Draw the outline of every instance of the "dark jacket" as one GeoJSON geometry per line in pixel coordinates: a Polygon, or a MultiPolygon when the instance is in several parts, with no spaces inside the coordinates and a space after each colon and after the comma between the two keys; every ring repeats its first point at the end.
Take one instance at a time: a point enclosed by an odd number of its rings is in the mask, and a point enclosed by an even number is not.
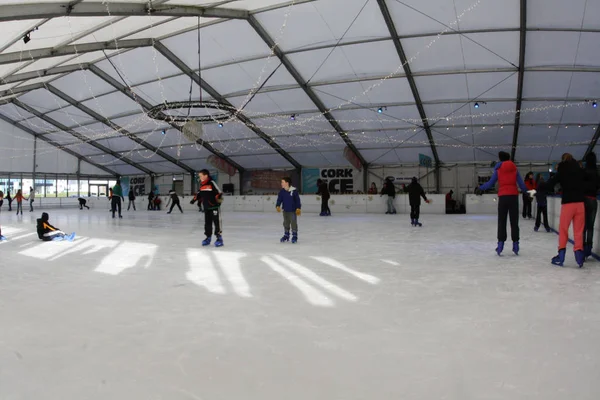
{"type": "Polygon", "coordinates": [[[523,193],[527,192],[528,190],[519,173],[515,164],[511,161],[506,161],[502,162],[498,162],[495,167],[493,175],[489,181],[479,187],[480,190],[485,191],[491,189],[497,181],[499,183],[498,192],[498,196],[518,195],[518,189],[519,187],[523,193]]]}
{"type": "Polygon", "coordinates": [[[391,181],[385,181],[384,183],[381,191],[381,195],[387,195],[392,197],[395,198],[396,192],[395,187],[391,181]]]}
{"type": "Polygon", "coordinates": [[[540,182],[537,186],[535,197],[536,201],[538,207],[546,207],[547,205],[547,200],[548,188],[546,187],[544,182],[540,182]]]}
{"type": "Polygon", "coordinates": [[[289,190],[287,190],[282,188],[279,193],[277,198],[276,207],[282,206],[284,212],[294,212],[298,209],[301,209],[301,203],[299,194],[296,188],[291,185],[289,190]]]}
{"type": "Polygon", "coordinates": [[[584,178],[585,186],[584,191],[585,197],[596,199],[597,197],[598,189],[600,188],[599,181],[599,177],[596,168],[585,168],[584,171],[584,178]]]}
{"type": "Polygon", "coordinates": [[[52,238],[44,236],[44,234],[54,231],[58,231],[58,228],[54,227],[50,224],[49,223],[49,218],[47,213],[43,213],[41,218],[37,219],[37,231],[39,239],[41,239],[45,241],[50,241],[53,239],[52,238]]]}
{"type": "Polygon", "coordinates": [[[327,183],[326,182],[322,182],[318,187],[317,195],[321,195],[323,199],[328,199],[330,198],[330,194],[327,183]]]}
{"type": "Polygon", "coordinates": [[[134,193],[132,189],[130,189],[128,195],[129,202],[130,201],[134,201],[136,198],[134,193]]]}
{"type": "Polygon", "coordinates": [[[584,172],[575,160],[562,162],[558,165],[556,174],[552,177],[543,186],[546,190],[550,191],[556,184],[560,184],[562,189],[562,204],[576,203],[583,202],[585,197],[584,194],[585,189],[584,182],[584,172]]]}
{"type": "Polygon", "coordinates": [[[427,202],[427,198],[421,185],[417,182],[413,182],[407,187],[407,191],[409,196],[409,202],[410,206],[420,206],[421,202],[421,196],[427,202]]]}
{"type": "Polygon", "coordinates": [[[222,193],[218,186],[213,180],[209,178],[208,180],[200,183],[200,199],[205,210],[212,210],[217,209],[221,206],[222,198],[222,193]]]}

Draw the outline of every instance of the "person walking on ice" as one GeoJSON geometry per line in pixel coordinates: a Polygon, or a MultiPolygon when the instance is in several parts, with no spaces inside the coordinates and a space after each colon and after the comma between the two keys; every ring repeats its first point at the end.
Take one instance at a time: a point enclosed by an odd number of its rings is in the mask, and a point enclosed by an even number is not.
{"type": "Polygon", "coordinates": [[[290,226],[292,230],[292,243],[296,243],[298,240],[298,228],[297,217],[301,215],[301,201],[297,189],[291,185],[291,177],[284,177],[281,182],[282,189],[279,192],[276,204],[277,212],[281,212],[283,207],[283,217],[284,235],[280,240],[282,243],[290,240],[290,226]]]}
{"type": "MultiPolygon", "coordinates": [[[[0,241],[6,241],[7,239],[6,237],[2,235],[1,228],[1,224],[0,226],[0,241]]],[[[4,197],[4,194],[1,190],[0,192],[0,203],[1,203],[4,197]]]]}
{"type": "Polygon", "coordinates": [[[395,187],[393,183],[390,179],[386,178],[383,185],[380,197],[387,194],[387,212],[384,214],[396,214],[396,210],[394,204],[395,197],[396,193],[395,187]]]}
{"type": "Polygon", "coordinates": [[[135,211],[136,211],[135,201],[136,197],[133,188],[130,187],[128,195],[128,199],[129,201],[127,210],[128,212],[133,205],[134,212],[135,211]]]}
{"type": "Polygon", "coordinates": [[[215,247],[220,247],[224,245],[222,235],[222,231],[221,212],[220,208],[222,201],[222,192],[214,181],[210,176],[208,170],[204,169],[199,172],[200,184],[200,201],[202,202],[205,214],[205,231],[206,239],[202,242],[202,246],[207,246],[211,243],[213,231],[213,223],[214,225],[214,232],[217,238],[215,242],[215,247]]]}

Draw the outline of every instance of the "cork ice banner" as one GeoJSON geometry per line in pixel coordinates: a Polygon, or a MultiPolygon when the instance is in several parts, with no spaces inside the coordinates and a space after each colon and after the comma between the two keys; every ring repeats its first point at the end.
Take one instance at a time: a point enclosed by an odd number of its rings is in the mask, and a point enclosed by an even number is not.
{"type": "Polygon", "coordinates": [[[329,191],[332,193],[350,193],[358,191],[363,191],[362,178],[362,173],[356,169],[350,168],[320,168],[308,169],[302,169],[302,185],[303,193],[317,193],[317,180],[320,179],[328,183],[329,191]]]}

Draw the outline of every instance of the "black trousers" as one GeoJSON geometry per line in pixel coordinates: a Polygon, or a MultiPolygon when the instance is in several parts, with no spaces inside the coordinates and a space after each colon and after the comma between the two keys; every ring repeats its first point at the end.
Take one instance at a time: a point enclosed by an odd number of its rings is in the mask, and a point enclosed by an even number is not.
{"type": "Polygon", "coordinates": [[[532,216],[532,204],[533,200],[529,195],[528,193],[523,193],[523,212],[522,214],[523,218],[531,218],[532,216]]]}
{"type": "Polygon", "coordinates": [[[215,228],[214,233],[219,237],[222,233],[221,214],[219,208],[215,209],[209,210],[207,208],[205,211],[205,233],[206,237],[211,237],[213,233],[213,223],[215,228]]]}
{"type": "Polygon", "coordinates": [[[597,211],[598,205],[596,199],[589,198],[585,197],[585,217],[584,240],[584,245],[592,247],[593,245],[593,241],[594,227],[597,211]]]}
{"type": "Polygon", "coordinates": [[[7,211],[12,211],[12,199],[10,200],[8,200],[8,204],[9,210],[7,211]]]}
{"type": "Polygon", "coordinates": [[[411,209],[410,213],[411,219],[415,219],[418,220],[420,215],[420,205],[410,205],[411,209]]]}
{"type": "Polygon", "coordinates": [[[183,211],[180,205],[179,201],[175,202],[172,202],[169,212],[170,214],[176,205],[183,214],[183,211]]]}
{"type": "Polygon", "coordinates": [[[547,206],[542,206],[538,204],[537,209],[536,219],[535,226],[537,228],[539,228],[542,221],[542,216],[543,218],[543,223],[546,230],[550,229],[548,221],[547,206]]]}
{"type": "Polygon", "coordinates": [[[330,213],[330,208],[329,210],[328,202],[329,198],[321,197],[321,213],[328,214],[330,213]]]}
{"type": "Polygon", "coordinates": [[[121,216],[122,212],[121,207],[122,207],[121,202],[121,198],[117,196],[113,196],[112,199],[111,204],[112,208],[111,209],[113,218],[115,215],[115,211],[119,210],[118,211],[118,215],[121,216]]]}
{"type": "Polygon", "coordinates": [[[518,217],[519,213],[518,206],[518,195],[510,195],[508,196],[499,196],[498,201],[498,228],[497,237],[499,242],[505,242],[507,239],[507,218],[510,217],[511,233],[511,238],[513,242],[519,241],[519,232],[518,217]]]}

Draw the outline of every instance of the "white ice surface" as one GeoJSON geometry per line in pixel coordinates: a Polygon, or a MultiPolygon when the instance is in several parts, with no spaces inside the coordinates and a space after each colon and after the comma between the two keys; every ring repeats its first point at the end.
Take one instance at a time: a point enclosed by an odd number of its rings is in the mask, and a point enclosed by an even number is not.
{"type": "Polygon", "coordinates": [[[110,220],[108,211],[50,211],[51,222],[66,232],[77,231],[78,239],[73,243],[40,243],[35,235],[35,217],[28,213],[19,219],[4,208],[0,216],[3,232],[10,240],[0,244],[0,399],[5,400],[116,400],[149,399],[188,400],[277,400],[490,399],[597,400],[600,396],[600,269],[595,261],[577,270],[569,247],[566,268],[551,267],[548,260],[556,253],[557,235],[532,232],[532,222],[522,221],[521,256],[494,254],[496,225],[494,216],[425,216],[423,228],[411,228],[407,215],[335,215],[329,219],[312,215],[300,216],[300,243],[280,244],[281,214],[226,213],[223,217],[225,248],[202,248],[203,219],[200,213],[126,212],[124,220],[110,220]]]}

